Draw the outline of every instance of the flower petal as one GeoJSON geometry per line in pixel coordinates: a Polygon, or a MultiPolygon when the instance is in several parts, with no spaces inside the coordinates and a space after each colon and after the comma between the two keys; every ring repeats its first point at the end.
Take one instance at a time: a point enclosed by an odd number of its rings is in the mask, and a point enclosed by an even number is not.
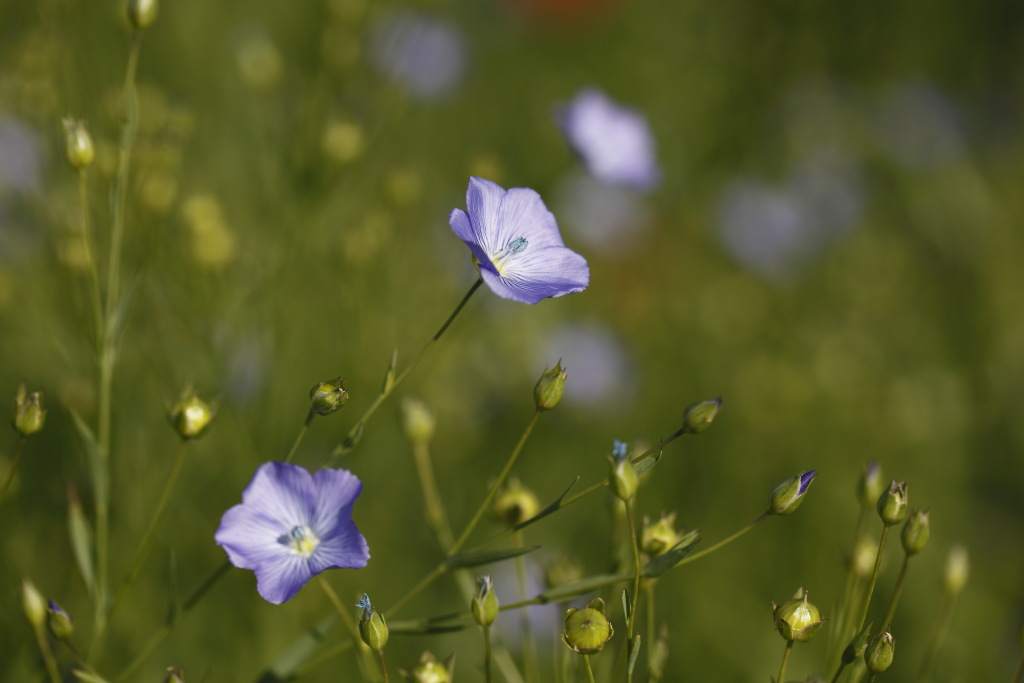
{"type": "Polygon", "coordinates": [[[280,604],[294,597],[298,592],[317,572],[312,571],[309,558],[287,553],[271,561],[265,562],[255,569],[258,593],[266,600],[274,604],[280,604]]]}
{"type": "Polygon", "coordinates": [[[551,247],[536,251],[529,259],[518,259],[513,266],[505,269],[501,277],[481,269],[483,278],[490,288],[499,296],[524,303],[535,304],[544,299],[562,296],[566,294],[582,292],[589,284],[589,268],[585,259],[566,247],[551,247]]]}
{"type": "Polygon", "coordinates": [[[500,228],[498,214],[501,202],[505,194],[505,190],[494,182],[476,177],[471,177],[467,191],[467,209],[475,241],[483,250],[487,254],[493,254],[504,248],[506,242],[500,242],[499,233],[500,228]]]}
{"type": "Polygon", "coordinates": [[[313,479],[309,472],[302,467],[288,463],[271,461],[264,464],[259,467],[250,483],[243,492],[242,499],[243,505],[250,505],[260,510],[268,517],[289,525],[308,524],[312,521],[314,494],[313,479]]]}
{"type": "Polygon", "coordinates": [[[498,243],[502,249],[515,238],[523,237],[529,242],[523,254],[541,248],[555,246],[560,247],[564,246],[554,215],[547,208],[537,192],[528,188],[511,188],[505,194],[501,202],[498,213],[498,243]]]}
{"type": "Polygon", "coordinates": [[[493,269],[488,255],[480,245],[478,236],[468,215],[460,209],[453,209],[449,217],[449,221],[452,228],[455,233],[469,248],[479,263],[488,266],[493,269]]]}

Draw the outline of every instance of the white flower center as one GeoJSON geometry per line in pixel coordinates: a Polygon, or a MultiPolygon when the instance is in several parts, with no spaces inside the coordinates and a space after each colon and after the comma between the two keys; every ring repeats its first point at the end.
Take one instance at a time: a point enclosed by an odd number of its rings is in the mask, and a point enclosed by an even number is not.
{"type": "Polygon", "coordinates": [[[508,265],[509,259],[514,255],[522,252],[528,247],[528,240],[524,237],[520,236],[510,241],[508,245],[502,250],[496,254],[491,256],[491,260],[500,275],[504,267],[508,265]]]}
{"type": "Polygon", "coordinates": [[[282,539],[284,544],[288,546],[292,553],[300,555],[304,557],[310,557],[321,541],[308,526],[302,525],[297,525],[282,539]]]}

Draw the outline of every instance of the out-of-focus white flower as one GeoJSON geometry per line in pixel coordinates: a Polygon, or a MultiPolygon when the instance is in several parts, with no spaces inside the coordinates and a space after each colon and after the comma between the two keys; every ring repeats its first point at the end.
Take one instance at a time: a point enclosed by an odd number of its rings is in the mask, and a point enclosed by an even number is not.
{"type": "Polygon", "coordinates": [[[464,37],[453,25],[443,20],[412,13],[389,17],[372,31],[370,43],[370,58],[375,67],[391,79],[401,83],[416,96],[426,100],[438,100],[450,95],[461,82],[465,70],[466,48],[464,37]]]}
{"type": "Polygon", "coordinates": [[[637,195],[626,189],[606,185],[591,177],[582,175],[575,175],[566,178],[558,185],[556,197],[558,212],[567,231],[588,247],[612,257],[628,254],[650,227],[650,213],[637,195]]]}

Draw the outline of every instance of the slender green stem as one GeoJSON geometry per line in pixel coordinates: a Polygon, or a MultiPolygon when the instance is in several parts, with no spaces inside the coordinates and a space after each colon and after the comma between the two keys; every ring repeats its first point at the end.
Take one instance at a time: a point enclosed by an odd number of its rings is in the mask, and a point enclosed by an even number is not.
{"type": "Polygon", "coordinates": [[[129,572],[119,589],[115,594],[106,617],[108,621],[112,618],[128,589],[138,577],[151,549],[156,536],[156,532],[165,516],[184,463],[188,447],[188,440],[181,439],[162,493],[155,512],[145,533],[129,572]]]}
{"type": "Polygon", "coordinates": [[[454,542],[454,538],[435,477],[428,444],[421,442],[417,442],[412,445],[413,454],[423,498],[425,518],[443,551],[448,552],[454,542]]]}
{"type": "Polygon", "coordinates": [[[646,607],[646,627],[648,636],[651,640],[651,644],[647,649],[647,654],[648,670],[653,669],[655,651],[657,640],[655,640],[655,627],[656,623],[655,614],[655,608],[656,604],[654,594],[656,579],[649,579],[644,582],[644,588],[646,607]]]}
{"type": "Polygon", "coordinates": [[[87,661],[69,639],[62,640],[75,662],[86,671],[96,677],[101,678],[99,674],[87,661]]]}
{"type": "Polygon", "coordinates": [[[785,683],[785,672],[790,654],[793,647],[793,641],[787,641],[785,649],[782,658],[779,673],[775,683],[785,683]]]}
{"type": "MultiPolygon", "coordinates": [[[[471,297],[483,283],[482,278],[478,278],[463,297],[450,315],[434,335],[424,346],[410,364],[391,382],[387,383],[381,392],[348,432],[343,444],[352,444],[357,441],[366,423],[387,398],[418,365],[432,346],[437,342],[464,307],[471,297]]],[[[335,455],[339,454],[339,449],[335,449],[335,455]]]]}
{"type": "Polygon", "coordinates": [[[33,628],[44,663],[48,675],[52,683],[62,683],[62,681],[57,664],[44,627],[40,626],[33,628]]]}
{"type": "Polygon", "coordinates": [[[353,617],[350,610],[342,603],[334,590],[322,573],[317,576],[318,581],[339,614],[343,622],[348,629],[355,643],[361,644],[362,640],[360,635],[358,626],[353,617]]]}
{"type": "Polygon", "coordinates": [[[490,683],[492,679],[491,670],[491,653],[490,630],[488,625],[482,626],[483,636],[484,659],[485,683],[490,683]]]}
{"type": "Polygon", "coordinates": [[[484,500],[478,508],[458,539],[448,552],[449,557],[458,552],[464,545],[470,535],[489,508],[492,501],[497,492],[505,482],[542,412],[540,409],[536,409],[504,466],[498,477],[491,486],[484,500]]]}
{"type": "Polygon", "coordinates": [[[593,671],[591,665],[589,655],[583,655],[584,665],[588,678],[589,683],[596,683],[593,671]]]}
{"type": "Polygon", "coordinates": [[[828,634],[828,650],[825,661],[830,663],[834,661],[834,649],[846,642],[855,634],[848,632],[855,599],[855,591],[857,587],[857,567],[856,556],[862,540],[866,534],[873,506],[862,504],[859,515],[854,536],[854,544],[842,594],[841,606],[836,619],[837,623],[835,628],[830,630],[828,634]]]}
{"type": "Polygon", "coordinates": [[[681,560],[677,566],[689,563],[701,558],[717,550],[742,536],[753,529],[771,516],[770,511],[766,511],[748,525],[720,542],[699,552],[689,555],[681,560]]]}
{"type": "Polygon", "coordinates": [[[311,408],[291,448],[285,457],[284,462],[289,463],[293,460],[297,450],[316,414],[311,408]]]}
{"type": "Polygon", "coordinates": [[[874,683],[877,677],[877,676],[876,672],[870,675],[871,676],[867,679],[867,683],[874,683]]]}
{"type": "Polygon", "coordinates": [[[384,683],[389,683],[389,675],[384,656],[383,649],[377,649],[376,652],[381,672],[383,677],[384,683]]]}
{"type": "MultiPolygon", "coordinates": [[[[525,677],[528,682],[533,682],[539,680],[539,671],[535,643],[529,618],[524,618],[520,620],[521,636],[521,647],[525,677]]],[[[520,555],[515,558],[515,569],[517,578],[519,597],[523,599],[527,597],[527,580],[526,561],[524,555],[520,555]]],[[[524,547],[524,539],[521,530],[513,534],[513,547],[518,548],[524,547]]]]}
{"type": "MultiPolygon", "coordinates": [[[[639,602],[639,596],[641,572],[639,546],[632,500],[625,502],[626,514],[630,532],[630,537],[633,561],[633,588],[632,593],[629,597],[630,609],[627,621],[627,662],[631,660],[633,644],[633,635],[635,630],[636,614],[639,602]]],[[[627,682],[632,683],[632,668],[627,665],[627,682]]]]}
{"type": "Polygon", "coordinates": [[[905,580],[909,563],[910,555],[905,554],[903,562],[882,624],[877,633],[885,633],[892,621],[901,593],[905,580]]]}
{"type": "Polygon", "coordinates": [[[866,592],[855,632],[859,633],[865,622],[879,573],[881,563],[886,542],[890,527],[886,524],[883,528],[873,569],[866,592]]]}
{"type": "Polygon", "coordinates": [[[102,331],[103,327],[103,307],[99,281],[98,269],[92,249],[92,237],[90,231],[90,223],[88,197],[88,175],[87,168],[82,168],[78,170],[79,188],[79,201],[81,216],[80,226],[83,248],[90,285],[90,299],[92,311],[92,320],[96,346],[97,350],[101,348],[103,339],[102,331]]]}
{"type": "Polygon", "coordinates": [[[15,447],[14,455],[9,466],[2,485],[0,488],[0,501],[3,501],[6,496],[9,487],[13,480],[23,452],[26,439],[25,435],[21,435],[15,447]]]}

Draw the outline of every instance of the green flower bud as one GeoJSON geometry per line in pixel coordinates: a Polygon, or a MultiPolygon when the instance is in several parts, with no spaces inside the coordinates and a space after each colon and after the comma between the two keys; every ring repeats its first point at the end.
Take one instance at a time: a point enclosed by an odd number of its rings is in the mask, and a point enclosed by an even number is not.
{"type": "Polygon", "coordinates": [[[780,484],[771,492],[769,502],[769,513],[777,515],[785,515],[792,514],[800,505],[807,490],[815,476],[816,472],[812,471],[804,471],[780,484]]]}
{"type": "Polygon", "coordinates": [[[409,672],[398,669],[409,683],[451,683],[453,670],[454,654],[450,655],[443,663],[439,663],[432,653],[426,652],[421,656],[419,663],[409,672]]]}
{"type": "Polygon", "coordinates": [[[364,594],[357,605],[363,609],[363,614],[359,623],[359,629],[362,640],[367,646],[376,651],[382,651],[389,639],[389,630],[382,615],[373,609],[368,595],[364,594]]]}
{"type": "Polygon", "coordinates": [[[169,667],[166,669],[167,675],[162,683],[185,683],[185,669],[177,667],[169,667]]]}
{"type": "Polygon", "coordinates": [[[434,416],[424,402],[414,398],[406,397],[401,400],[401,426],[406,437],[413,445],[427,445],[431,440],[435,430],[436,421],[434,416]]]}
{"type": "Polygon", "coordinates": [[[129,0],[127,10],[127,15],[132,27],[138,30],[142,30],[150,26],[155,20],[157,14],[158,4],[157,0],[129,0]]]}
{"type": "Polygon", "coordinates": [[[683,421],[683,428],[686,433],[697,434],[702,432],[709,428],[721,408],[722,398],[720,397],[715,399],[703,401],[691,404],[684,410],[683,421]]]}
{"type": "Polygon", "coordinates": [[[888,490],[883,493],[877,501],[877,511],[884,524],[888,526],[898,524],[906,519],[908,512],[907,482],[897,482],[894,478],[888,490]]]}
{"type": "Polygon", "coordinates": [[[538,410],[550,410],[557,406],[563,396],[567,374],[561,365],[561,359],[552,370],[546,369],[535,386],[534,393],[535,404],[538,410]]]}
{"type": "Polygon", "coordinates": [[[564,643],[571,649],[580,654],[591,654],[601,651],[606,643],[614,634],[613,626],[605,616],[605,605],[602,599],[598,598],[593,600],[583,609],[571,608],[567,610],[562,638],[564,643]]]}
{"type": "Polygon", "coordinates": [[[52,600],[48,601],[48,616],[47,625],[50,632],[57,640],[66,640],[70,638],[73,633],[74,629],[73,623],[70,617],[59,604],[52,600]]]}
{"type": "Polygon", "coordinates": [[[529,489],[525,487],[515,478],[510,478],[505,486],[495,497],[492,503],[491,511],[495,518],[510,528],[536,516],[540,510],[540,502],[536,495],[529,489]]]}
{"type": "Polygon", "coordinates": [[[30,580],[23,578],[22,585],[22,604],[23,612],[27,620],[34,629],[38,629],[44,626],[47,619],[48,612],[46,602],[42,595],[30,580]]]}
{"type": "Polygon", "coordinates": [[[842,660],[845,665],[851,664],[859,657],[863,655],[866,650],[871,639],[870,629],[873,627],[873,620],[863,626],[847,646],[842,655],[842,660]]]}
{"type": "Polygon", "coordinates": [[[966,583],[969,573],[969,558],[967,549],[959,544],[954,544],[950,549],[943,576],[943,588],[950,595],[955,596],[959,594],[966,583]]]}
{"type": "Polygon", "coordinates": [[[929,539],[930,535],[930,531],[929,514],[928,510],[918,510],[910,515],[903,527],[901,534],[901,541],[906,554],[913,555],[923,550],[929,539]]]}
{"type": "Polygon", "coordinates": [[[478,590],[471,602],[471,611],[474,619],[480,626],[489,627],[496,619],[499,612],[499,603],[493,588],[490,576],[477,576],[478,590]]]}
{"type": "Polygon", "coordinates": [[[27,437],[40,431],[44,427],[47,410],[43,407],[43,393],[37,392],[27,393],[26,383],[22,381],[17,388],[12,413],[12,424],[15,430],[20,434],[27,437]]]}
{"type": "Polygon", "coordinates": [[[577,582],[583,578],[584,574],[582,566],[580,564],[564,554],[560,554],[545,564],[544,569],[545,584],[550,589],[577,582]]]}
{"type": "Polygon", "coordinates": [[[203,434],[216,415],[216,406],[212,406],[201,400],[191,388],[186,388],[178,402],[169,408],[168,417],[172,426],[182,439],[187,440],[198,438],[203,434]]]}
{"type": "Polygon", "coordinates": [[[95,151],[91,137],[86,128],[84,122],[67,116],[62,122],[65,129],[65,155],[68,162],[75,170],[80,170],[89,166],[95,158],[95,151]]]}
{"type": "Polygon", "coordinates": [[[862,504],[866,506],[876,503],[880,495],[884,492],[885,484],[880,465],[875,461],[868,461],[865,465],[864,470],[858,482],[858,497],[862,504]]]}
{"type": "Polygon", "coordinates": [[[873,674],[881,673],[888,669],[892,663],[894,656],[894,639],[889,632],[885,632],[874,637],[868,645],[864,654],[865,663],[869,672],[873,674]]]}
{"type": "Polygon", "coordinates": [[[863,538],[858,541],[854,549],[853,555],[850,559],[854,575],[858,578],[865,579],[870,576],[873,570],[877,554],[878,543],[875,539],[863,538]]]}
{"type": "Polygon", "coordinates": [[[609,466],[610,464],[609,482],[612,491],[616,497],[625,502],[630,500],[635,496],[639,483],[635,467],[627,456],[625,444],[616,440],[613,453],[608,456],[609,466]]]}
{"type": "Polygon", "coordinates": [[[675,546],[680,540],[683,534],[675,529],[676,512],[668,513],[663,512],[658,522],[651,524],[647,516],[644,516],[640,542],[642,550],[653,558],[663,554],[675,546]]]}
{"type": "Polygon", "coordinates": [[[820,613],[817,607],[808,602],[808,592],[802,587],[795,593],[793,598],[779,605],[772,603],[773,614],[776,628],[786,641],[806,642],[812,638],[824,622],[820,617],[820,613]]]}
{"type": "Polygon", "coordinates": [[[345,388],[343,379],[339,377],[333,380],[318,383],[310,389],[311,411],[318,415],[325,416],[337,411],[347,402],[349,395],[345,388]]]}

